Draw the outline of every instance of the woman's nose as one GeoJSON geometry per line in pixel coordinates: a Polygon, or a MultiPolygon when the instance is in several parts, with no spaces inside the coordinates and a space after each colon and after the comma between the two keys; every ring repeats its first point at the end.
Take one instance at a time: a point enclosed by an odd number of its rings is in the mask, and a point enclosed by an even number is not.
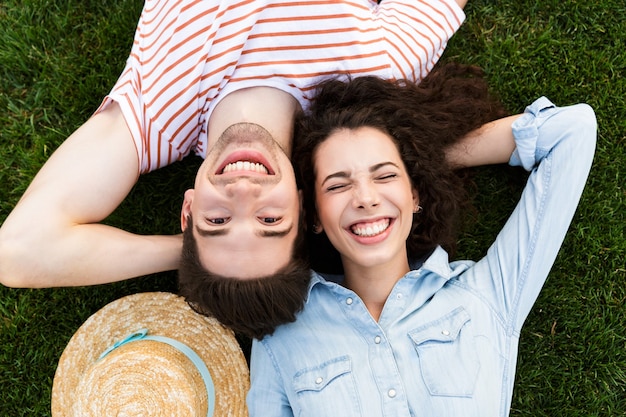
{"type": "Polygon", "coordinates": [[[354,189],[354,196],[353,200],[355,208],[369,208],[377,206],[380,202],[379,195],[375,187],[371,184],[367,183],[368,184],[361,184],[357,185],[354,189]]]}

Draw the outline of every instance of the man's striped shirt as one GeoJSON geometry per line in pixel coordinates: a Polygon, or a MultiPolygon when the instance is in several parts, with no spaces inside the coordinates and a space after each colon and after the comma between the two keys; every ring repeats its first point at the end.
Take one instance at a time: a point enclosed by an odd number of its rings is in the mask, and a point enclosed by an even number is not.
{"type": "Polygon", "coordinates": [[[238,1],[198,0],[147,0],[141,15],[130,56],[122,74],[101,108],[112,100],[119,103],[136,145],[143,174],[181,159],[192,151],[203,157],[206,153],[207,123],[212,111],[221,98],[238,89],[257,86],[275,87],[294,96],[305,110],[316,83],[329,76],[348,74],[352,76],[373,75],[389,79],[421,80],[432,68],[440,57],[449,39],[466,17],[454,0],[385,0],[380,5],[371,0],[242,0],[238,1]]]}

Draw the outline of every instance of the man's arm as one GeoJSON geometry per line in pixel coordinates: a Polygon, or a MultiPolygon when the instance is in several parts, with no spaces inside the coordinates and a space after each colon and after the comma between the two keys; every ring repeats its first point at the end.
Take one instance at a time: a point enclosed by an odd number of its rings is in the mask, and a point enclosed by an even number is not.
{"type": "Polygon", "coordinates": [[[68,138],[44,165],[0,229],[0,283],[15,287],[47,287],[85,285],[105,283],[176,268],[182,244],[181,236],[140,236],[98,223],[111,214],[127,195],[137,180],[139,171],[137,153],[120,110],[115,103],[94,116],[68,138]]]}
{"type": "Polygon", "coordinates": [[[515,142],[512,131],[512,124],[521,115],[513,115],[486,124],[474,131],[470,133],[458,143],[451,146],[446,150],[448,161],[455,167],[462,168],[504,163],[508,162],[515,148],[515,142]]]}

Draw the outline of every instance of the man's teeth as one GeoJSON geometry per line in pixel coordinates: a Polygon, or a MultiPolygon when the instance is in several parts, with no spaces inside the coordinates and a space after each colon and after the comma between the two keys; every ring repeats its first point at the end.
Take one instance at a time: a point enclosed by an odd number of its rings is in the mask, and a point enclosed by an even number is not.
{"type": "Polygon", "coordinates": [[[388,228],[390,223],[388,218],[374,223],[362,224],[353,225],[351,229],[353,233],[359,236],[369,237],[377,235],[383,232],[388,228]]]}
{"type": "Polygon", "coordinates": [[[264,174],[268,174],[267,168],[263,165],[259,163],[254,163],[247,161],[236,161],[238,162],[231,163],[225,166],[223,173],[226,173],[236,171],[247,171],[259,173],[264,174]]]}

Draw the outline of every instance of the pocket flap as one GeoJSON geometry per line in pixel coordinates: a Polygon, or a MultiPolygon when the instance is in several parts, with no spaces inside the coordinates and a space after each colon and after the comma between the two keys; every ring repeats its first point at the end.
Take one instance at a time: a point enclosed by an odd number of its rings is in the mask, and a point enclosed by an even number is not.
{"type": "Polygon", "coordinates": [[[296,392],[311,390],[315,391],[319,391],[326,387],[333,380],[340,376],[351,372],[351,364],[349,356],[343,356],[338,358],[328,361],[316,367],[303,370],[298,372],[294,378],[294,388],[296,392]]]}
{"type": "Polygon", "coordinates": [[[459,307],[446,315],[436,320],[432,321],[409,332],[409,336],[417,346],[418,345],[428,341],[440,342],[444,343],[456,340],[461,330],[470,319],[469,315],[463,307],[459,307]]]}

